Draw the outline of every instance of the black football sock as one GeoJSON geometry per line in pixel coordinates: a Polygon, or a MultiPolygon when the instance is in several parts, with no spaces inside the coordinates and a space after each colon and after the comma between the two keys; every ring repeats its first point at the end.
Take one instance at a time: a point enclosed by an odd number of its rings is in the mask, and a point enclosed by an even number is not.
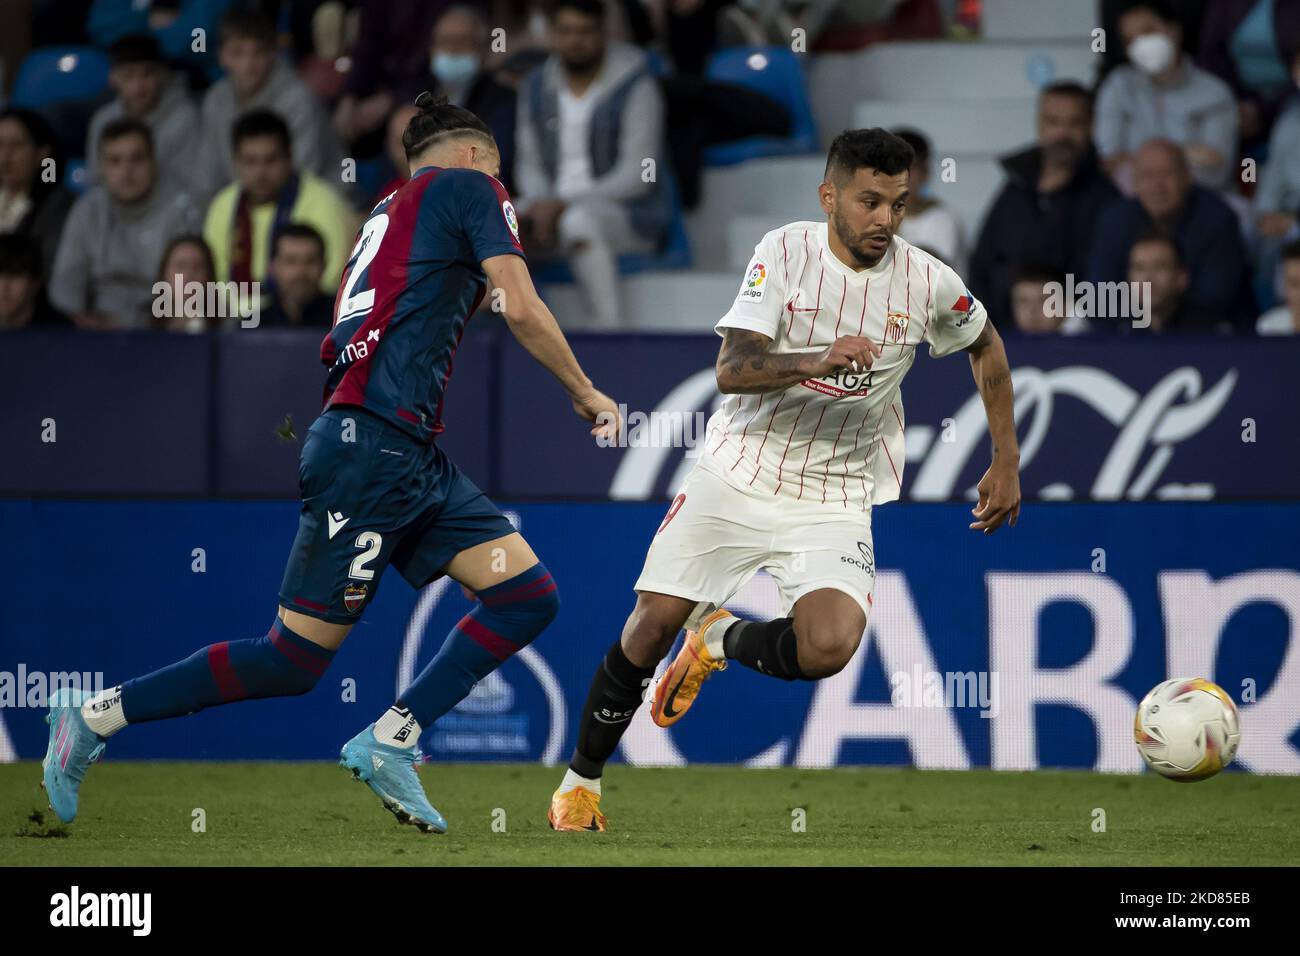
{"type": "Polygon", "coordinates": [[[723,644],[725,656],[761,673],[788,681],[808,679],[798,666],[797,645],[793,618],[783,618],[766,622],[738,621],[730,626],[724,635],[723,644]]]}
{"type": "Polygon", "coordinates": [[[569,768],[582,777],[595,780],[600,777],[605,763],[613,753],[641,702],[646,683],[653,677],[655,667],[638,667],[629,660],[621,649],[621,643],[616,640],[594,675],[581,717],[578,740],[569,768]]]}

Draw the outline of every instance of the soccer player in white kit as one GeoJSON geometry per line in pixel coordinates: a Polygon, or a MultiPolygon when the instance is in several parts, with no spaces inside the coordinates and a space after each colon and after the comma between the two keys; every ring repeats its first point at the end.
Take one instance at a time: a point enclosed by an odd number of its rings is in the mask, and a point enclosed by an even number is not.
{"type": "Polygon", "coordinates": [[[734,303],[715,328],[724,338],[716,366],[719,389],[727,397],[709,421],[700,457],[678,491],[651,544],[636,590],[638,599],[621,635],[597,670],[585,705],[573,759],[547,816],[557,830],[605,830],[608,822],[599,809],[601,772],[642,700],[655,668],[686,626],[684,646],[655,686],[650,713],[657,724],[670,727],[689,709],[706,678],[732,661],[784,680],[817,680],[839,672],[858,649],[870,613],[875,574],[870,507],[899,498],[904,460],[904,411],[899,385],[923,343],[935,358],[965,349],[987,413],[993,462],[979,483],[971,528],[988,534],[1018,518],[1020,495],[1011,374],[1002,341],[980,304],[950,267],[895,235],[906,209],[913,152],[907,143],[883,129],[844,131],[832,144],[819,196],[825,220],[792,223],[767,234],[758,244],[734,303]],[[760,568],[772,575],[789,616],[767,622],[741,621],[722,607],[760,568]]]}

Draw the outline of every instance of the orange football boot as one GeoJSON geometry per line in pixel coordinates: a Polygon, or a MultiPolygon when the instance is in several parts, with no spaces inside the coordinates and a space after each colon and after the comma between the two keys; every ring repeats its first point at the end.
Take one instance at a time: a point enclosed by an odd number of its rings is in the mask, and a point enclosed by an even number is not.
{"type": "Polygon", "coordinates": [[[704,618],[698,631],[687,630],[683,646],[657,684],[651,704],[651,717],[660,727],[669,727],[680,719],[695,701],[703,683],[713,672],[725,669],[727,660],[712,658],[707,649],[704,637],[711,627],[720,626],[724,628],[737,619],[729,611],[720,608],[704,618]]]}
{"type": "Polygon", "coordinates": [[[580,831],[603,832],[607,831],[607,819],[599,810],[600,795],[581,786],[565,792],[557,791],[553,796],[547,816],[549,825],[556,831],[580,831]]]}

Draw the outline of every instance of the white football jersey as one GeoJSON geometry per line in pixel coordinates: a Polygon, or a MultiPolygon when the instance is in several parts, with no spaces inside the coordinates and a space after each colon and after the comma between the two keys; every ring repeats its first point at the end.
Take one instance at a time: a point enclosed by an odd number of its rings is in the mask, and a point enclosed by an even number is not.
{"type": "Polygon", "coordinates": [[[842,334],[870,337],[884,349],[868,372],[846,371],[763,394],[728,395],[709,421],[699,463],[742,490],[846,509],[862,509],[900,497],[904,455],[904,417],[900,386],[921,342],[929,342],[931,357],[944,356],[970,345],[983,329],[987,314],[950,267],[896,235],[878,265],[856,272],[837,258],[827,243],[828,223],[795,222],[768,233],[757,246],[733,306],[715,327],[720,336],[730,327],[758,332],[772,339],[771,353],[821,352],[842,334]]]}

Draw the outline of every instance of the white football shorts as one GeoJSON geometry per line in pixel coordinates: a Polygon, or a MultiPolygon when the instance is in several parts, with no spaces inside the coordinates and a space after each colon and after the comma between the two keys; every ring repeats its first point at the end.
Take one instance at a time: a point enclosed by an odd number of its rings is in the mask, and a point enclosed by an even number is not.
{"type": "Polygon", "coordinates": [[[651,544],[635,590],[667,594],[698,602],[685,627],[693,630],[705,616],[731,599],[759,569],[767,570],[778,586],[784,614],[788,616],[796,601],[807,593],[824,588],[840,590],[856,600],[869,619],[875,575],[870,509],[844,511],[838,506],[796,502],[766,494],[749,493],[731,485],[702,459],[684,480],[651,544]]]}

